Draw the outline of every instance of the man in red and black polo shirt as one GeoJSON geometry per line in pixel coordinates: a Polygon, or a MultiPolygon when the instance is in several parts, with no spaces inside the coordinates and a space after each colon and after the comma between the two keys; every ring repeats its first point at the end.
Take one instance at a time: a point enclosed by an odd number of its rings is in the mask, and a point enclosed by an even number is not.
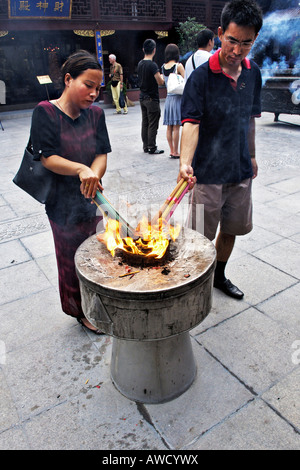
{"type": "Polygon", "coordinates": [[[252,211],[251,188],[252,178],[257,177],[257,165],[255,157],[255,117],[259,117],[261,112],[260,100],[261,76],[258,66],[247,57],[262,25],[262,13],[260,7],[252,0],[233,0],[224,6],[221,17],[221,25],[217,31],[222,46],[208,61],[193,72],[187,82],[182,100],[182,121],[183,127],[181,143],[180,178],[188,179],[192,174],[195,185],[190,197],[193,209],[189,223],[192,228],[197,229],[196,213],[200,204],[204,204],[204,235],[212,241],[215,237],[219,222],[220,229],[216,242],[217,258],[214,285],[230,296],[239,299],[245,295],[225,277],[225,267],[233,248],[236,235],[244,235],[252,230],[252,211]]]}

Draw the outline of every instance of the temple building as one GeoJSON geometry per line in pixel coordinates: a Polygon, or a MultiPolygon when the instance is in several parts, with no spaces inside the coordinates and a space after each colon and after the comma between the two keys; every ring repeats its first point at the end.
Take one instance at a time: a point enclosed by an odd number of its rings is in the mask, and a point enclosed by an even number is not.
{"type": "MultiPolygon", "coordinates": [[[[143,56],[142,45],[146,38],[154,38],[157,43],[157,53],[155,59],[159,66],[163,64],[165,47],[169,42],[178,43],[178,33],[176,29],[180,23],[192,18],[198,23],[202,24],[216,32],[220,22],[220,15],[226,0],[64,0],[63,2],[51,0],[44,1],[30,0],[0,0],[0,98],[1,110],[32,106],[41,100],[58,96],[61,87],[59,70],[65,59],[73,52],[80,49],[85,49],[97,55],[104,69],[104,82],[103,91],[108,80],[109,68],[108,54],[112,53],[117,56],[117,61],[122,64],[124,71],[124,79],[128,88],[134,85],[136,66],[143,56]]],[[[275,3],[281,0],[259,0],[265,12],[275,3]]],[[[295,0],[285,0],[284,4],[289,3],[293,6],[295,0]]]]}

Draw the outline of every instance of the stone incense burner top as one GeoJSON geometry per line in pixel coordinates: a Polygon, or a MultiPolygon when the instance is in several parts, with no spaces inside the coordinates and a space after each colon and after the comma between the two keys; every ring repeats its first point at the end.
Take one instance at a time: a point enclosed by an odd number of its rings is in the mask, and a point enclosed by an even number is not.
{"type": "Polygon", "coordinates": [[[142,262],[140,268],[136,262],[132,263],[132,272],[139,272],[131,276],[126,274],[125,268],[129,265],[130,257],[125,258],[119,254],[113,257],[107,249],[105,245],[97,240],[96,236],[92,236],[82,244],[76,254],[75,260],[79,278],[85,282],[98,292],[108,294],[122,299],[137,297],[149,299],[159,297],[162,293],[166,296],[189,290],[190,286],[201,277],[203,281],[210,275],[214,266],[215,250],[213,244],[206,238],[197,232],[183,228],[181,233],[175,242],[171,242],[169,251],[163,263],[159,262],[158,265],[144,266],[142,262]]]}
{"type": "Polygon", "coordinates": [[[170,248],[170,259],[162,266],[138,268],[127,266],[118,255],[113,257],[104,244],[99,241],[95,235],[86,240],[78,249],[75,256],[75,264],[80,284],[83,312],[90,322],[113,338],[111,365],[111,378],[117,389],[129,399],[144,403],[161,403],[177,397],[191,385],[195,377],[196,368],[189,331],[204,320],[211,308],[212,284],[215,262],[215,247],[209,240],[197,232],[186,228],[170,248]]]}

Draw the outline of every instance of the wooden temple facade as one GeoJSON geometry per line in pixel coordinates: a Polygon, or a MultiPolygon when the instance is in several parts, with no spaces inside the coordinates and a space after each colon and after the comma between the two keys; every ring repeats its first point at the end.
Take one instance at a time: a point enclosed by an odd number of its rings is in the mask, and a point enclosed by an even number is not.
{"type": "MultiPolygon", "coordinates": [[[[0,0],[0,104],[3,111],[3,105],[18,106],[23,104],[34,103],[46,98],[45,87],[38,82],[37,77],[47,75],[51,77],[53,83],[46,89],[52,99],[58,92],[58,78],[60,66],[69,54],[79,49],[86,49],[93,53],[97,53],[97,33],[101,34],[102,61],[104,69],[106,83],[108,79],[109,67],[108,55],[113,52],[124,69],[125,80],[129,86],[129,77],[133,76],[137,65],[142,56],[142,44],[146,38],[154,38],[157,43],[157,53],[155,59],[159,66],[163,64],[165,47],[169,43],[178,43],[178,34],[175,28],[190,17],[216,32],[219,25],[221,12],[227,0],[66,0],[62,1],[46,0],[0,0]]],[[[271,4],[279,0],[258,0],[265,12],[271,4]]]]}

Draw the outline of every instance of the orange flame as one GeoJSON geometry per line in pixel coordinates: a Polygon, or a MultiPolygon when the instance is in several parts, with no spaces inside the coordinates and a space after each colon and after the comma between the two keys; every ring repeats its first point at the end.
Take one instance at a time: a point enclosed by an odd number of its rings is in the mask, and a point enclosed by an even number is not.
{"type": "Polygon", "coordinates": [[[105,232],[97,235],[98,240],[106,245],[112,256],[115,256],[115,250],[120,249],[126,252],[138,255],[160,259],[164,256],[169,244],[169,238],[174,240],[178,237],[181,228],[179,224],[175,227],[165,223],[160,219],[158,224],[154,226],[150,224],[146,217],[143,217],[137,228],[137,240],[130,237],[121,238],[119,228],[119,221],[112,219],[108,219],[105,232]]]}

